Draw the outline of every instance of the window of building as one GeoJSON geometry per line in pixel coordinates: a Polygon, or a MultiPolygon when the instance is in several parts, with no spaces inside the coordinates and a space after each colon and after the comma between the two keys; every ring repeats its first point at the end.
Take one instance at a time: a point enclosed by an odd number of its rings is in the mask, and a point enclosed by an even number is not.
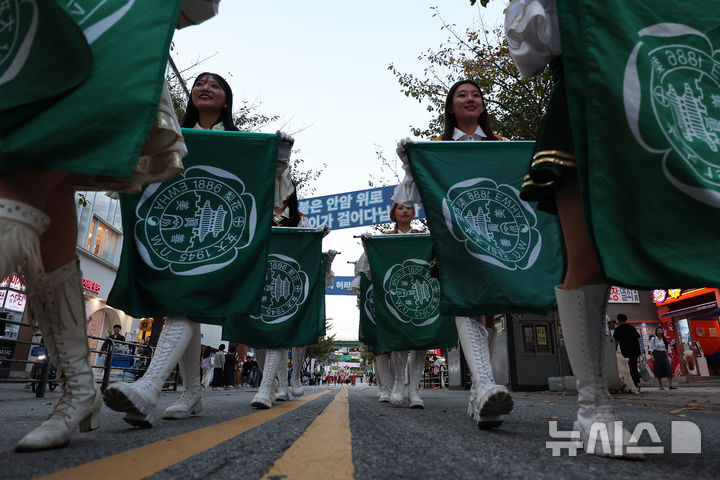
{"type": "Polygon", "coordinates": [[[114,265],[118,264],[119,248],[121,234],[107,223],[97,217],[93,217],[91,225],[88,233],[87,242],[85,246],[86,250],[91,253],[114,265]]]}
{"type": "Polygon", "coordinates": [[[118,266],[122,239],[122,229],[119,200],[110,196],[104,192],[85,191],[76,193],[78,224],[78,239],[77,246],[97,256],[110,264],[118,266]]]}

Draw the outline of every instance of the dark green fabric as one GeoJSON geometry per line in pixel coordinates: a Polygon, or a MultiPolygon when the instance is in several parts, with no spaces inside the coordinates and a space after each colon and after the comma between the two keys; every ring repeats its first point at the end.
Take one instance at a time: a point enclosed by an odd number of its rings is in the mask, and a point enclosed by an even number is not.
{"type": "Polygon", "coordinates": [[[422,142],[411,144],[407,147],[412,173],[422,198],[432,237],[440,278],[442,311],[458,315],[474,315],[513,312],[545,312],[555,305],[554,286],[560,283],[563,266],[560,232],[557,217],[537,210],[534,205],[520,200],[519,191],[533,142],[422,142]]]}
{"type": "Polygon", "coordinates": [[[324,267],[322,273],[318,267],[322,265],[322,232],[314,229],[273,227],[267,259],[263,294],[259,315],[243,316],[234,316],[226,321],[223,327],[223,339],[242,343],[257,348],[289,348],[316,344],[318,340],[319,324],[324,296],[324,267]]]}
{"type": "Polygon", "coordinates": [[[453,317],[440,313],[440,286],[437,279],[430,277],[430,265],[433,247],[429,235],[421,234],[409,235],[382,235],[363,239],[371,271],[375,312],[375,321],[378,350],[383,352],[402,350],[413,350],[444,347],[457,344],[457,333],[453,317]]]}
{"type": "MultiPolygon", "coordinates": [[[[146,0],[130,3],[126,0],[110,0],[83,5],[73,2],[53,2],[46,0],[18,2],[10,0],[11,8],[0,13],[0,21],[7,22],[15,4],[20,6],[19,31],[0,31],[0,44],[11,44],[7,36],[18,35],[28,40],[28,18],[38,15],[38,32],[29,45],[29,55],[14,80],[0,86],[0,109],[13,108],[13,130],[7,130],[7,112],[2,112],[0,123],[0,172],[23,170],[56,170],[122,178],[130,178],[157,112],[170,43],[182,4],[182,0],[146,0]],[[82,33],[87,37],[85,48],[79,44],[82,33]],[[59,13],[52,2],[61,5],[65,13],[59,13]],[[87,43],[91,52],[92,64],[90,69],[87,43]],[[68,22],[76,22],[79,28],[72,29],[68,22]],[[38,7],[33,14],[32,4],[38,7]],[[67,61],[67,68],[60,66],[67,61]]],[[[22,59],[15,47],[11,59],[0,60],[0,77],[8,71],[8,62],[22,59]]]]}
{"type": "Polygon", "coordinates": [[[11,128],[17,128],[30,118],[48,107],[87,78],[90,74],[93,62],[91,51],[82,30],[64,10],[53,0],[41,0],[37,2],[22,2],[11,0],[0,9],[0,24],[4,26],[0,31],[0,134],[11,128]]]}
{"type": "Polygon", "coordinates": [[[365,274],[361,274],[361,280],[359,296],[358,296],[360,316],[358,337],[359,341],[369,346],[373,346],[377,345],[377,336],[375,320],[375,311],[373,291],[374,289],[372,283],[365,274]]]}
{"type": "Polygon", "coordinates": [[[614,0],[607,2],[559,0],[558,6],[568,99],[584,209],[608,281],[613,284],[648,289],[669,285],[680,287],[713,286],[720,284],[720,258],[717,254],[717,240],[720,236],[720,223],[715,221],[720,207],[720,67],[717,54],[720,44],[720,25],[716,14],[709,14],[707,1],[684,1],[680,11],[677,3],[666,1],[643,3],[614,0]]]}
{"type": "Polygon", "coordinates": [[[321,280],[318,284],[320,303],[318,322],[318,331],[317,335],[318,339],[326,335],[326,316],[325,309],[326,311],[325,287],[325,276],[327,261],[327,253],[323,251],[320,269],[320,274],[321,280]]]}
{"type": "Polygon", "coordinates": [[[231,314],[255,312],[263,289],[265,265],[256,259],[266,257],[271,225],[278,140],[277,135],[183,129],[183,133],[190,153],[184,160],[186,171],[174,179],[145,187],[142,194],[124,194],[120,196],[124,235],[122,256],[116,280],[107,303],[135,317],[166,315],[185,316],[207,323],[222,323],[221,319],[231,314]]]}

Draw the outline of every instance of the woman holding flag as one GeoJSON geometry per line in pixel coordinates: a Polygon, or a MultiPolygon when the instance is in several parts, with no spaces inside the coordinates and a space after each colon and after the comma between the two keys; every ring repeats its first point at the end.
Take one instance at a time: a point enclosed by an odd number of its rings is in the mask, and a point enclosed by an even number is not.
{"type": "MultiPolygon", "coordinates": [[[[390,396],[390,402],[392,406],[404,406],[404,383],[406,368],[408,368],[408,393],[409,407],[413,409],[424,409],[424,403],[419,394],[419,385],[422,380],[425,363],[425,350],[410,350],[394,351],[390,353],[392,364],[393,384],[390,396]]],[[[425,233],[424,231],[412,228],[411,223],[415,215],[414,205],[410,202],[402,204],[394,202],[389,213],[390,219],[395,223],[395,227],[384,234],[404,234],[425,233]]]]}
{"type": "Polygon", "coordinates": [[[0,69],[0,98],[11,99],[14,124],[0,126],[0,236],[3,247],[0,263],[1,277],[17,271],[26,283],[33,316],[40,327],[52,361],[63,381],[62,394],[49,417],[17,443],[15,451],[30,451],[67,446],[76,427],[85,432],[98,428],[102,402],[89,362],[81,272],[75,250],[78,235],[74,189],[97,190],[138,191],[143,184],[165,180],[182,171],[182,157],[187,153],[163,78],[171,29],[202,22],[216,14],[218,1],[192,1],[176,2],[161,6],[137,6],[114,12],[115,4],[92,10],[83,21],[95,27],[93,31],[79,25],[71,12],[53,2],[41,2],[36,6],[61,34],[53,40],[38,33],[30,49],[12,53],[18,57],[0,69]],[[116,71],[148,67],[127,84],[112,77],[112,87],[102,86],[116,71]],[[34,72],[36,60],[43,63],[59,61],[49,84],[34,72]],[[128,55],[119,39],[131,35],[143,44],[143,51],[128,55]],[[123,132],[111,131],[114,118],[123,118],[130,124],[123,132]],[[30,81],[36,86],[31,94],[16,91],[17,83],[30,81]],[[110,91],[116,86],[126,92],[130,87],[145,91],[125,99],[120,91],[110,91]],[[140,18],[153,28],[136,30],[140,18]],[[104,117],[96,109],[114,114],[104,117]],[[123,101],[114,103],[116,92],[123,101]]]}
{"type": "MultiPolygon", "coordinates": [[[[157,401],[165,381],[177,363],[185,383],[185,390],[178,400],[164,411],[163,419],[181,419],[202,413],[200,373],[197,367],[201,347],[200,324],[182,316],[168,316],[166,320],[153,357],[145,375],[136,383],[121,383],[112,385],[106,389],[103,395],[106,405],[113,410],[125,413],[123,419],[133,425],[148,428],[153,426],[156,420],[157,401]]],[[[205,72],[198,75],[193,84],[182,126],[188,128],[234,131],[238,130],[232,117],[233,94],[229,85],[220,75],[205,72]]],[[[294,191],[287,168],[293,139],[289,135],[278,132],[281,138],[278,154],[278,166],[276,174],[275,203],[276,215],[284,212],[288,198],[294,191]]],[[[270,364],[275,368],[278,361],[270,364]]]]}
{"type": "MultiPolygon", "coordinates": [[[[494,325],[490,324],[487,329],[480,317],[455,316],[455,320],[460,344],[471,373],[472,383],[467,413],[481,429],[494,428],[502,424],[502,416],[512,412],[513,401],[507,388],[495,383],[490,360],[490,344],[495,332],[494,325]]],[[[502,139],[493,132],[480,87],[470,79],[457,82],[449,89],[445,104],[444,115],[445,121],[443,134],[435,140],[449,141],[496,141],[502,139]]],[[[392,199],[397,202],[411,201],[421,203],[420,196],[411,174],[405,148],[410,139],[405,139],[398,143],[397,154],[402,159],[406,177],[396,189],[392,199]]]]}

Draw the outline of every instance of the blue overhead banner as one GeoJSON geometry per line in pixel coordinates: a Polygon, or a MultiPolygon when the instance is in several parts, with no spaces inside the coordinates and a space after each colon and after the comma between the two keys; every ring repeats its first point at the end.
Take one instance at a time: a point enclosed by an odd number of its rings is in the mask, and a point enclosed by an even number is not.
{"type": "MultiPolygon", "coordinates": [[[[396,185],[381,187],[310,198],[299,200],[299,210],[305,214],[311,227],[315,228],[326,225],[331,229],[351,228],[386,223],[390,223],[389,212],[392,205],[391,199],[396,185]]],[[[417,208],[415,218],[425,218],[425,211],[421,208],[417,208]]]]}
{"type": "Polygon", "coordinates": [[[350,295],[355,296],[358,295],[354,292],[349,291],[349,287],[354,278],[355,277],[349,276],[336,276],[333,285],[329,287],[326,287],[325,292],[326,295],[350,295]]]}

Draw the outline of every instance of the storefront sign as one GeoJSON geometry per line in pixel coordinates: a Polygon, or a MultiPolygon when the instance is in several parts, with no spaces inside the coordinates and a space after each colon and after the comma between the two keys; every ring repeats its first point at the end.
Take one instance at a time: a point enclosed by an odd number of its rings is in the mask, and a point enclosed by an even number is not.
{"type": "MultiPolygon", "coordinates": [[[[332,229],[338,229],[358,227],[391,222],[389,212],[393,202],[391,198],[395,189],[395,185],[298,200],[298,209],[305,214],[310,225],[314,228],[326,225],[332,229]]],[[[425,218],[424,210],[418,208],[416,218],[425,218]]]]}
{"type": "Polygon", "coordinates": [[[666,290],[662,289],[657,289],[652,291],[652,299],[654,303],[659,304],[664,303],[667,297],[667,293],[666,290]]]}
{"type": "Polygon", "coordinates": [[[328,295],[350,295],[354,296],[357,294],[348,290],[351,283],[354,277],[350,276],[336,276],[333,285],[329,287],[326,287],[325,294],[328,295]]]}
{"type": "Polygon", "coordinates": [[[17,312],[24,312],[25,305],[26,301],[26,297],[24,294],[10,290],[7,290],[6,301],[4,307],[5,310],[9,310],[17,312]]]}
{"type": "Polygon", "coordinates": [[[610,290],[610,294],[609,298],[608,303],[640,303],[639,293],[638,290],[627,289],[613,286],[610,290]]]}
{"type": "Polygon", "coordinates": [[[99,294],[101,289],[101,285],[98,283],[89,280],[85,278],[82,278],[82,284],[84,289],[94,294],[99,294]]]}
{"type": "Polygon", "coordinates": [[[25,286],[21,280],[17,275],[12,275],[5,278],[0,283],[0,288],[7,288],[7,287],[18,290],[23,291],[25,290],[25,286]]]}
{"type": "Polygon", "coordinates": [[[706,336],[704,327],[696,327],[695,329],[695,333],[697,337],[704,337],[706,336]]]}

